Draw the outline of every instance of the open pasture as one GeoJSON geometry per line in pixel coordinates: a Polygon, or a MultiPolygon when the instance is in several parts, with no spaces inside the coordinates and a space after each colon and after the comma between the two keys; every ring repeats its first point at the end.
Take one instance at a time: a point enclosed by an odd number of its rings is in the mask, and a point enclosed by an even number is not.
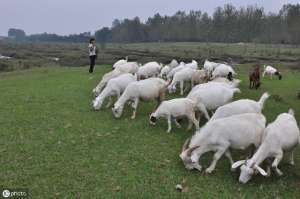
{"type": "MultiPolygon", "coordinates": [[[[110,109],[103,108],[99,111],[92,110],[91,102],[93,98],[91,91],[100,80],[103,74],[111,69],[110,65],[98,65],[93,75],[87,74],[87,68],[48,67],[0,74],[0,136],[0,171],[1,185],[5,187],[27,187],[32,198],[189,198],[299,198],[300,192],[300,148],[295,155],[295,166],[291,166],[284,162],[279,166],[284,173],[282,177],[273,176],[268,178],[257,175],[246,185],[238,184],[238,172],[234,173],[230,171],[230,163],[224,156],[219,162],[214,173],[209,175],[195,171],[187,171],[179,157],[183,143],[194,132],[174,127],[171,134],[166,134],[167,125],[164,120],[159,120],[156,126],[151,126],[148,121],[149,115],[154,109],[155,103],[140,103],[135,121],[130,119],[132,108],[126,105],[123,115],[120,119],[114,119],[110,109]],[[175,190],[176,184],[183,184],[185,188],[181,193],[175,190]]],[[[300,100],[296,98],[300,88],[300,72],[281,65],[280,68],[283,73],[283,78],[280,82],[278,79],[271,80],[267,77],[263,79],[261,88],[257,90],[248,90],[248,75],[251,65],[237,65],[238,78],[242,79],[241,88],[242,93],[236,95],[235,99],[248,98],[257,100],[263,92],[268,91],[272,96],[267,101],[263,112],[269,122],[275,119],[279,113],[287,112],[288,108],[294,108],[298,125],[300,121],[300,100]]],[[[213,157],[209,154],[202,158],[203,165],[207,167],[213,157]]],[[[241,152],[233,152],[234,161],[244,158],[241,152]]],[[[176,97],[168,94],[168,98],[176,97]]]]}

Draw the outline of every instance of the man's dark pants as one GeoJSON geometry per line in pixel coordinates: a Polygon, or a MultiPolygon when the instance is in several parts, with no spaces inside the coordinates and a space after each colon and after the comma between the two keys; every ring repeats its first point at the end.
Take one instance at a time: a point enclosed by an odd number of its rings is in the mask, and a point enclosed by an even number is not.
{"type": "Polygon", "coordinates": [[[89,56],[90,60],[90,64],[89,73],[93,73],[94,67],[95,65],[96,55],[92,56],[89,56]]]}

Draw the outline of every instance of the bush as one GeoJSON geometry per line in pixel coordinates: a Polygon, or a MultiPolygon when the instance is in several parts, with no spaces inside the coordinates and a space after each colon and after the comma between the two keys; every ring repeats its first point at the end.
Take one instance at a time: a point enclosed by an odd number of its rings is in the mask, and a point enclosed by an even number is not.
{"type": "Polygon", "coordinates": [[[14,70],[13,69],[13,68],[11,64],[9,62],[5,61],[0,61],[0,71],[5,72],[14,70]]]}

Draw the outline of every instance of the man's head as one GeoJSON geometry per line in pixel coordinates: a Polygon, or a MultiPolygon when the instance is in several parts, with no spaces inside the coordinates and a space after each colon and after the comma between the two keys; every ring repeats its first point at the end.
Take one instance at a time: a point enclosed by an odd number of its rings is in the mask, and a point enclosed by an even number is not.
{"type": "Polygon", "coordinates": [[[90,44],[94,44],[95,43],[95,39],[94,38],[90,38],[89,42],[90,44]]]}

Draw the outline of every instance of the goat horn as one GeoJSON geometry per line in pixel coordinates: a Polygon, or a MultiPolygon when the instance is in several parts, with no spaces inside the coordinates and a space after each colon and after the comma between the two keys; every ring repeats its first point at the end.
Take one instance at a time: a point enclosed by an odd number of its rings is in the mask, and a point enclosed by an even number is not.
{"type": "Polygon", "coordinates": [[[182,148],[182,152],[186,150],[188,147],[189,141],[190,143],[190,138],[188,138],[184,143],[184,144],[182,148]]]}
{"type": "Polygon", "coordinates": [[[187,155],[187,156],[191,156],[191,153],[196,149],[200,147],[201,146],[196,146],[194,147],[193,147],[189,149],[188,148],[187,155]]]}

